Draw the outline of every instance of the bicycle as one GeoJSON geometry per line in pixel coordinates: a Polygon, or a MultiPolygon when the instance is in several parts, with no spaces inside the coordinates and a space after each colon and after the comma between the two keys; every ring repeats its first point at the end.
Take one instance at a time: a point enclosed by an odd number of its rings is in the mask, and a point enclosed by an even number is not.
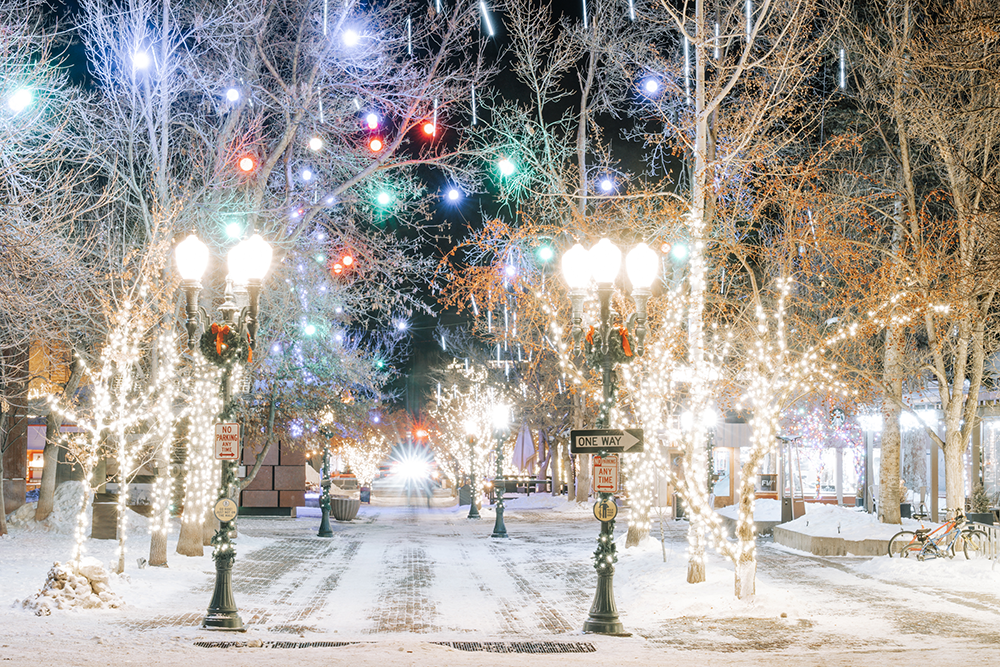
{"type": "MultiPolygon", "coordinates": [[[[971,560],[985,557],[987,553],[988,536],[985,532],[967,524],[963,511],[957,511],[955,517],[934,529],[921,528],[915,531],[902,530],[890,539],[888,547],[888,557],[906,558],[913,556],[919,561],[934,558],[944,557],[953,558],[960,547],[966,558],[971,560]]],[[[926,519],[925,515],[915,515],[915,518],[926,519]]]]}

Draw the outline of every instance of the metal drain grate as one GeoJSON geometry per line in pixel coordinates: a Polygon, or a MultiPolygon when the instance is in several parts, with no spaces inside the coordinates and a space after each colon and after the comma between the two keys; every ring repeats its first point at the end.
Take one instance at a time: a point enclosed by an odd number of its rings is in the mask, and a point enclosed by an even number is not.
{"type": "Polygon", "coordinates": [[[593,644],[582,642],[433,642],[436,644],[453,648],[464,651],[476,651],[496,653],[539,654],[584,653],[597,652],[593,644]]]}
{"type": "MultiPolygon", "coordinates": [[[[359,643],[357,642],[322,641],[310,642],[272,641],[263,641],[258,645],[254,645],[258,648],[288,649],[291,648],[328,648],[341,647],[359,643]]],[[[217,642],[199,641],[194,643],[195,646],[205,648],[247,648],[251,643],[244,641],[221,641],[217,642]]]]}

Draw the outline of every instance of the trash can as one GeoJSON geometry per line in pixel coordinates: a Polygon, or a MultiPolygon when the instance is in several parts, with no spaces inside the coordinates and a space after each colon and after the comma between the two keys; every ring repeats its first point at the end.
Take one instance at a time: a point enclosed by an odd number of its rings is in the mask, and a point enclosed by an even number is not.
{"type": "Polygon", "coordinates": [[[117,539],[118,499],[116,495],[95,493],[93,501],[92,527],[91,538],[96,539],[117,539]]]}

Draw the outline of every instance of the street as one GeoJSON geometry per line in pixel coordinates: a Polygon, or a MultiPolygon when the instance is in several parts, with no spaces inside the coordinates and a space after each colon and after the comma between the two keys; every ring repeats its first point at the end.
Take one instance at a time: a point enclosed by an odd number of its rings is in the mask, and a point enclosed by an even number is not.
{"type": "MultiPolygon", "coordinates": [[[[918,659],[983,660],[1000,646],[1000,599],[989,585],[978,591],[955,591],[940,585],[941,577],[958,568],[979,567],[991,574],[990,563],[922,563],[941,576],[925,581],[895,582],[864,573],[870,559],[813,557],[791,553],[761,542],[757,597],[744,603],[732,598],[731,568],[716,558],[709,559],[709,581],[695,586],[683,582],[686,522],[664,522],[665,547],[658,543],[658,523],[646,545],[626,551],[620,539],[616,587],[618,606],[629,637],[606,637],[581,633],[597,580],[589,557],[599,527],[587,507],[519,510],[515,499],[506,515],[510,540],[491,539],[492,513],[485,507],[483,521],[470,521],[459,508],[365,506],[353,523],[333,522],[333,538],[315,538],[318,518],[241,517],[233,587],[247,633],[212,632],[199,629],[214,577],[209,556],[189,560],[171,553],[170,569],[131,570],[126,609],[61,612],[38,618],[12,607],[0,612],[0,622],[10,621],[0,652],[4,659],[57,658],[69,664],[290,664],[318,660],[357,665],[497,664],[497,652],[529,654],[532,664],[674,664],[680,661],[711,665],[856,665],[875,661],[900,665],[918,659]]],[[[16,551],[17,539],[0,543],[0,559],[16,551]]],[[[625,522],[619,521],[617,535],[624,536],[625,522]]]]}

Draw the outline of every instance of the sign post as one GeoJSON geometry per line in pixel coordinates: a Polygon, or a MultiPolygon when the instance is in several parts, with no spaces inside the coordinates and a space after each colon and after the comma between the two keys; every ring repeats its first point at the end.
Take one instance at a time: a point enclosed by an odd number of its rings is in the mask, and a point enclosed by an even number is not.
{"type": "Polygon", "coordinates": [[[235,461],[239,460],[240,448],[240,425],[237,423],[219,423],[215,425],[215,457],[217,460],[230,461],[235,461]]]}

